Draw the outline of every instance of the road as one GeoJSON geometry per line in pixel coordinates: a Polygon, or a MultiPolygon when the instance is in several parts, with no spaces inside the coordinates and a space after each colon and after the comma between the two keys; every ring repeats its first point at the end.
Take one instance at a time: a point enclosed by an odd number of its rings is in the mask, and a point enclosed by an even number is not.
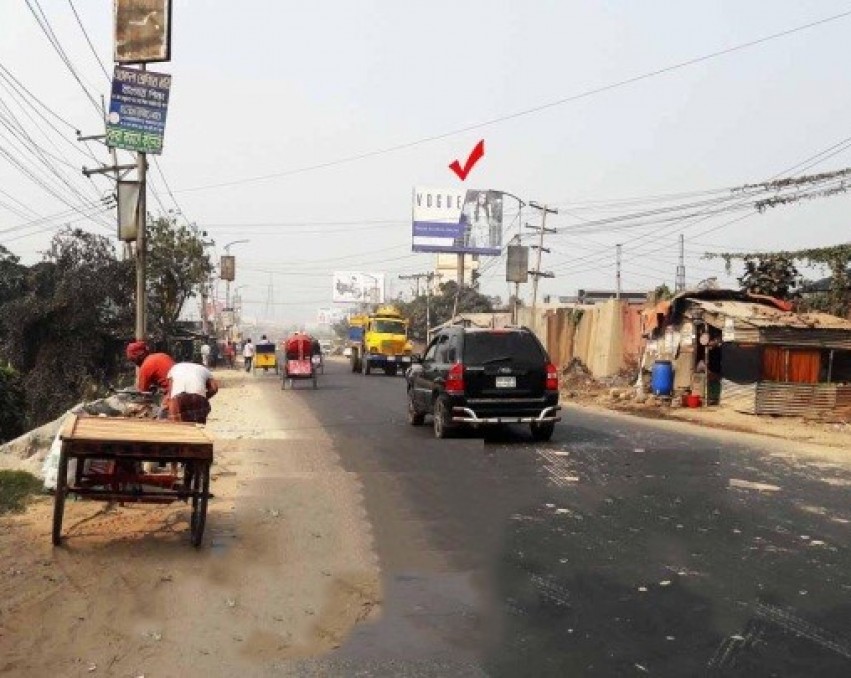
{"type": "Polygon", "coordinates": [[[843,451],[819,452],[777,440],[569,407],[551,443],[535,444],[525,431],[509,431],[494,442],[473,434],[442,442],[405,422],[404,379],[351,374],[343,362],[330,362],[317,391],[304,384],[285,392],[273,375],[225,372],[209,428],[217,437],[213,493],[205,546],[197,552],[186,544],[186,508],[118,508],[73,501],[68,508],[66,545],[56,550],[49,545],[50,499],[40,501],[24,516],[0,519],[0,671],[3,675],[214,676],[352,675],[393,676],[851,675],[851,558],[849,554],[851,463],[843,451]]]}
{"type": "Polygon", "coordinates": [[[412,675],[782,675],[851,675],[851,560],[849,548],[851,468],[846,460],[799,457],[799,449],[778,440],[703,430],[569,408],[551,444],[534,444],[524,431],[512,431],[495,444],[473,435],[450,441],[434,441],[430,428],[412,428],[404,422],[404,379],[353,375],[334,365],[320,391],[291,395],[311,400],[314,414],[330,434],[344,468],[360,477],[381,571],[383,602],[379,621],[361,623],[331,661],[341,671],[367,669],[379,676],[407,666],[412,675]]]}

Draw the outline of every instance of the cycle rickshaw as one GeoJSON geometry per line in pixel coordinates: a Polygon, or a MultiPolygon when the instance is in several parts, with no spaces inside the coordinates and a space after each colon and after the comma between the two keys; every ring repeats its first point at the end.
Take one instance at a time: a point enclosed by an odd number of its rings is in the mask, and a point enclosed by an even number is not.
{"type": "Polygon", "coordinates": [[[279,369],[276,352],[276,347],[274,343],[261,343],[255,344],[255,353],[253,365],[253,371],[255,375],[259,368],[267,371],[271,369],[274,370],[275,374],[279,374],[279,369]]]}
{"type": "Polygon", "coordinates": [[[287,340],[284,345],[285,360],[283,370],[282,389],[294,388],[295,382],[310,380],[314,389],[318,388],[318,374],[321,363],[321,356],[314,353],[312,340],[308,335],[297,334],[287,340]]]}

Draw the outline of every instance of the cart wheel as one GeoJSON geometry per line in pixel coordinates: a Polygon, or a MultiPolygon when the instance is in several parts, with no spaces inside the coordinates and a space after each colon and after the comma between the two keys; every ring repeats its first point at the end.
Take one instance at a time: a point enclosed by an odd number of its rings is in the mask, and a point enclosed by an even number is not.
{"type": "Polygon", "coordinates": [[[312,377],[312,380],[313,388],[316,389],[318,388],[318,383],[317,374],[315,370],[312,377]]]}
{"type": "Polygon", "coordinates": [[[52,542],[55,547],[61,544],[61,531],[64,513],[64,507],[67,494],[67,476],[68,460],[63,451],[60,456],[57,479],[57,486],[55,491],[54,510],[52,530],[52,542]]]}
{"type": "Polygon", "coordinates": [[[198,547],[201,545],[205,526],[209,493],[210,471],[210,462],[196,465],[193,485],[192,508],[192,513],[190,518],[191,538],[191,542],[193,546],[198,547]]]}

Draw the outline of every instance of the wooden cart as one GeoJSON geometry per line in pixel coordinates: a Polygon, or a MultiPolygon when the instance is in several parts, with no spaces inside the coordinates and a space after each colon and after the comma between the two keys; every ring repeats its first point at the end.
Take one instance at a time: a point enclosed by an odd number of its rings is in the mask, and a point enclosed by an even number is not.
{"type": "Polygon", "coordinates": [[[54,508],[52,538],[54,546],[60,543],[65,501],[70,493],[84,499],[107,501],[149,503],[170,503],[178,500],[191,501],[192,508],[190,522],[191,543],[200,546],[205,526],[213,450],[213,440],[196,424],[153,420],[111,417],[71,416],[60,432],[61,448],[54,508]],[[159,473],[143,471],[143,462],[166,464],[171,470],[159,473]],[[72,479],[68,478],[69,461],[76,460],[72,479]]]}

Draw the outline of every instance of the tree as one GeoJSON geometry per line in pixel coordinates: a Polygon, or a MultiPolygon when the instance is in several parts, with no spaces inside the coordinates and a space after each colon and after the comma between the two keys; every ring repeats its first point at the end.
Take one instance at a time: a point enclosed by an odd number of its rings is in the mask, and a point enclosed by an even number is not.
{"type": "Polygon", "coordinates": [[[54,237],[43,261],[27,269],[18,295],[0,304],[0,354],[22,377],[26,400],[28,425],[38,425],[56,416],[120,373],[124,367],[120,346],[132,329],[133,307],[132,301],[133,275],[132,262],[119,260],[109,238],[67,227],[54,237]]]}
{"type": "Polygon", "coordinates": [[[797,260],[808,266],[821,266],[830,270],[831,278],[829,291],[824,295],[806,300],[806,305],[811,308],[820,310],[846,318],[851,310],[851,272],[848,267],[851,263],[851,242],[834,246],[768,253],[708,253],[703,256],[708,259],[719,258],[724,259],[728,273],[734,260],[742,260],[746,262],[746,274],[748,273],[747,260],[772,260],[772,265],[777,267],[773,276],[776,280],[792,282],[791,270],[795,269],[795,284],[791,286],[793,298],[797,298],[802,281],[793,265],[797,260]]]}
{"type": "Polygon", "coordinates": [[[204,249],[203,238],[194,226],[178,224],[175,216],[167,215],[149,220],[147,231],[147,282],[149,334],[158,339],[165,339],[174,335],[178,319],[185,304],[208,279],[212,271],[212,264],[204,249]]]}
{"type": "Polygon", "coordinates": [[[796,299],[800,296],[799,289],[802,282],[802,278],[792,259],[782,254],[771,254],[767,255],[749,255],[744,257],[743,261],[745,269],[743,275],[737,279],[742,289],[754,294],[760,294],[786,300],[796,299]]]}
{"type": "Polygon", "coordinates": [[[457,283],[450,281],[439,285],[437,293],[428,297],[424,294],[415,297],[412,301],[399,304],[401,312],[410,320],[411,334],[414,338],[424,340],[427,335],[426,311],[427,303],[430,311],[430,323],[432,327],[448,321],[452,318],[457,294],[458,298],[457,313],[466,313],[492,312],[495,305],[499,304],[499,300],[482,294],[473,288],[466,286],[461,289],[459,294],[457,283]]]}

